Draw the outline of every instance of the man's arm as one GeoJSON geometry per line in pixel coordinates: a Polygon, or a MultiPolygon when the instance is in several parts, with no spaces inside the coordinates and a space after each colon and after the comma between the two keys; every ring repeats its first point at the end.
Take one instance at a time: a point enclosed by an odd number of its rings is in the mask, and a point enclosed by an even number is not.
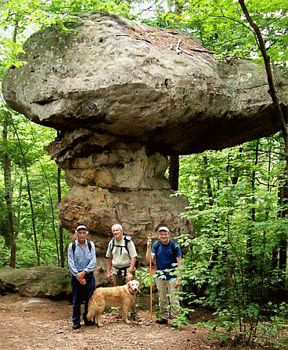
{"type": "Polygon", "coordinates": [[[180,257],[175,258],[177,259],[178,269],[178,273],[176,281],[176,283],[175,287],[178,288],[180,285],[181,275],[182,269],[181,271],[182,258],[180,257]]]}
{"type": "Polygon", "coordinates": [[[133,272],[135,268],[136,260],[137,262],[137,257],[133,257],[132,259],[131,257],[130,266],[127,272],[127,276],[126,279],[128,283],[130,281],[133,280],[134,276],[133,278],[133,272]]]}
{"type": "Polygon", "coordinates": [[[112,258],[107,258],[107,270],[106,275],[108,280],[111,281],[112,279],[111,271],[112,265],[112,258]]]}
{"type": "Polygon", "coordinates": [[[68,249],[68,265],[70,270],[72,274],[72,275],[76,276],[78,273],[78,271],[75,266],[74,258],[74,254],[72,248],[72,243],[70,243],[68,249]]]}
{"type": "Polygon", "coordinates": [[[133,273],[134,269],[135,269],[135,265],[137,260],[137,257],[133,257],[132,259],[131,257],[130,266],[128,270],[129,273],[133,273]]]}

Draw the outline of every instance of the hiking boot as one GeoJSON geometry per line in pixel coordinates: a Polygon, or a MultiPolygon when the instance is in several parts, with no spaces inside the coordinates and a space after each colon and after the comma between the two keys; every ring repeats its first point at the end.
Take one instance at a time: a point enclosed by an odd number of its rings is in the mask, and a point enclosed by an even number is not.
{"type": "Polygon", "coordinates": [[[137,313],[131,313],[130,318],[131,321],[140,322],[141,322],[141,320],[137,313]]]}
{"type": "Polygon", "coordinates": [[[87,321],[89,320],[85,321],[85,325],[88,326],[94,326],[95,324],[95,322],[91,320],[89,321],[87,321]]]}
{"type": "Polygon", "coordinates": [[[166,319],[159,319],[155,321],[157,322],[155,323],[160,324],[168,324],[168,320],[166,319]]]}
{"type": "Polygon", "coordinates": [[[79,324],[73,324],[73,330],[76,330],[81,328],[81,325],[79,324]]]}

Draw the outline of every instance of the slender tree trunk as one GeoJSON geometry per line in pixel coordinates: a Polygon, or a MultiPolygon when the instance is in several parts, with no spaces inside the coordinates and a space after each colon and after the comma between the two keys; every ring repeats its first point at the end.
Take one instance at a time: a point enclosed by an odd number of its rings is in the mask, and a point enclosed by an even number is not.
{"type": "MultiPolygon", "coordinates": [[[[212,208],[214,203],[213,202],[213,193],[212,188],[211,181],[209,176],[205,176],[206,186],[209,199],[209,204],[211,207],[212,208]]],[[[211,260],[211,262],[209,266],[209,269],[212,270],[213,268],[217,263],[219,254],[219,250],[218,247],[214,247],[213,250],[211,260]]],[[[204,165],[206,169],[208,166],[208,160],[207,156],[204,156],[203,159],[204,165]]],[[[215,221],[215,237],[216,241],[218,237],[217,228],[217,224],[215,221]]]]}
{"type": "Polygon", "coordinates": [[[51,212],[52,222],[52,226],[54,234],[56,248],[58,264],[60,267],[60,257],[58,245],[58,237],[57,237],[55,224],[54,211],[53,200],[51,192],[50,184],[48,178],[46,174],[43,166],[42,163],[40,163],[42,171],[46,180],[47,187],[48,189],[49,197],[51,212]]]}
{"type": "Polygon", "coordinates": [[[5,238],[5,242],[9,245],[11,250],[10,257],[10,266],[15,269],[16,265],[16,251],[15,234],[13,217],[12,200],[12,188],[11,181],[12,183],[11,168],[11,161],[9,157],[8,150],[8,112],[5,111],[4,119],[3,136],[4,152],[2,153],[4,172],[5,197],[5,199],[7,210],[8,234],[5,238]]]}
{"type": "MultiPolygon", "coordinates": [[[[278,252],[276,251],[273,252],[274,254],[273,258],[275,259],[274,262],[276,270],[278,267],[280,272],[279,277],[279,288],[277,298],[279,300],[286,301],[287,299],[286,279],[287,259],[287,240],[285,232],[281,232],[280,236],[278,252]],[[277,266],[275,261],[278,256],[278,266],[277,266]]],[[[281,207],[287,205],[288,194],[287,185],[287,178],[285,184],[279,188],[278,197],[279,195],[279,203],[281,207]]],[[[283,219],[287,214],[287,209],[282,209],[279,213],[279,220],[283,219]]]]}
{"type": "MultiPolygon", "coordinates": [[[[253,252],[253,240],[252,236],[251,231],[247,233],[249,234],[249,235],[247,243],[248,261],[249,266],[248,268],[251,279],[254,273],[255,266],[255,258],[253,252]]],[[[256,221],[256,214],[254,204],[255,206],[255,198],[254,196],[256,191],[255,187],[256,177],[256,173],[255,169],[253,169],[251,175],[251,183],[252,197],[251,202],[252,206],[251,211],[251,221],[254,222],[256,221]]],[[[255,155],[254,164],[252,165],[256,166],[258,165],[259,149],[259,141],[258,139],[256,143],[255,155]]]]}
{"type": "Polygon", "coordinates": [[[24,168],[25,176],[27,184],[27,189],[30,207],[31,213],[31,220],[33,233],[35,246],[35,250],[37,258],[37,265],[40,266],[40,253],[38,245],[38,240],[36,231],[35,218],[34,208],[33,203],[29,177],[28,173],[28,169],[25,156],[21,143],[17,130],[13,124],[13,128],[18,141],[19,149],[22,157],[24,168]]]}
{"type": "MultiPolygon", "coordinates": [[[[61,267],[64,267],[65,261],[63,236],[63,229],[61,224],[59,224],[59,232],[60,250],[60,257],[61,267]]],[[[58,170],[57,182],[58,194],[58,204],[60,203],[62,199],[61,186],[61,170],[59,167],[58,170]]]]}
{"type": "MultiPolygon", "coordinates": [[[[287,240],[285,232],[281,235],[279,249],[279,269],[284,272],[286,271],[287,263],[287,240]]],[[[288,202],[288,186],[286,178],[285,181],[286,179],[284,186],[282,186],[279,190],[279,200],[281,207],[283,206],[287,206],[288,202]]],[[[287,209],[283,209],[279,214],[279,218],[283,218],[287,215],[288,211],[287,209]]]]}
{"type": "Polygon", "coordinates": [[[17,214],[17,221],[15,226],[16,236],[15,234],[16,238],[18,234],[19,233],[21,217],[21,209],[22,195],[22,191],[23,179],[21,176],[20,181],[19,190],[17,203],[18,209],[19,207],[17,214]]]}
{"type": "MultiPolygon", "coordinates": [[[[183,10],[182,6],[179,1],[176,0],[175,3],[175,13],[178,15],[182,14],[183,10]]],[[[179,22],[178,20],[177,22],[179,22]]]]}
{"type": "MultiPolygon", "coordinates": [[[[209,177],[207,176],[205,176],[206,185],[207,187],[207,191],[209,199],[209,203],[212,208],[213,205],[213,194],[212,190],[211,181],[209,177]]],[[[205,167],[206,169],[208,166],[208,159],[206,155],[205,157],[204,155],[203,160],[205,167]]]]}

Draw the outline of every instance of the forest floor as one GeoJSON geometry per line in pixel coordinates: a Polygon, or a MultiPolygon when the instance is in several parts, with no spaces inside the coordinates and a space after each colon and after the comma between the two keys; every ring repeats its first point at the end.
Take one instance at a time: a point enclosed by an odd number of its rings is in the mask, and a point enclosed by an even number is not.
{"type": "Polygon", "coordinates": [[[100,328],[96,326],[89,327],[83,326],[78,330],[72,330],[71,318],[72,306],[68,301],[55,301],[48,299],[22,297],[17,294],[8,294],[0,297],[0,350],[30,350],[34,349],[53,350],[112,350],[128,349],[147,350],[169,350],[208,349],[212,350],[219,349],[247,350],[252,349],[276,349],[272,347],[257,347],[234,346],[230,343],[224,344],[216,340],[209,340],[207,330],[202,328],[196,328],[195,323],[206,320],[212,315],[202,309],[195,310],[189,324],[175,329],[171,325],[159,325],[155,323],[155,315],[150,315],[149,311],[138,309],[138,314],[140,318],[140,323],[124,324],[117,312],[103,313],[104,327],[100,328]]]}

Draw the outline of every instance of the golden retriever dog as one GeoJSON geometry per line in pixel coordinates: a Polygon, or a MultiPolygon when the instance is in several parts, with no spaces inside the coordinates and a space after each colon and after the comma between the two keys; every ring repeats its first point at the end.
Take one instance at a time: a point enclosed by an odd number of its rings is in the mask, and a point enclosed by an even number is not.
{"type": "Polygon", "coordinates": [[[93,317],[97,326],[102,327],[103,325],[101,322],[101,316],[104,310],[106,305],[114,307],[120,307],[122,314],[123,320],[127,323],[131,323],[128,319],[129,314],[131,309],[135,304],[136,300],[136,295],[138,291],[139,287],[139,281],[133,280],[122,286],[111,287],[103,288],[97,288],[94,292],[90,300],[88,305],[88,309],[87,320],[90,321],[93,317]]]}

